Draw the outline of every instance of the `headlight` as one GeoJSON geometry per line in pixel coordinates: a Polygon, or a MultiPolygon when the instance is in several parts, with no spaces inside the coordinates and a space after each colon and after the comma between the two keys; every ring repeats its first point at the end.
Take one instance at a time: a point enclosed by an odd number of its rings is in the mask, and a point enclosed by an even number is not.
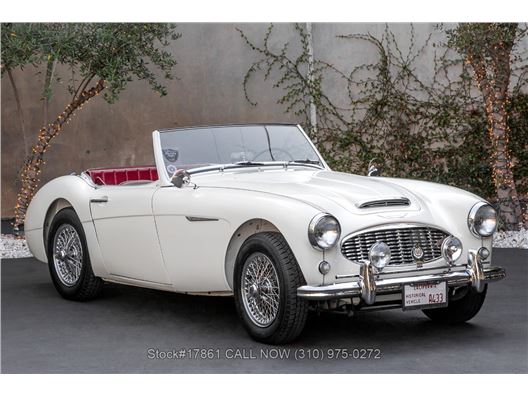
{"type": "Polygon", "coordinates": [[[462,242],[457,238],[453,236],[447,236],[444,240],[441,246],[442,255],[448,264],[452,265],[455,261],[459,259],[462,253],[462,242]]]}
{"type": "Polygon", "coordinates": [[[333,216],[325,213],[321,213],[313,218],[309,225],[308,232],[308,238],[313,247],[325,250],[334,246],[339,239],[341,231],[339,223],[333,216]]]}
{"type": "Polygon", "coordinates": [[[479,202],[472,207],[469,213],[468,218],[468,226],[470,230],[475,236],[480,237],[488,237],[492,235],[495,231],[497,226],[497,215],[495,209],[490,205],[484,202],[479,202]]]}
{"type": "Polygon", "coordinates": [[[382,242],[377,242],[369,249],[369,259],[372,265],[374,265],[378,270],[382,270],[390,261],[391,256],[390,247],[386,243],[382,242]]]}

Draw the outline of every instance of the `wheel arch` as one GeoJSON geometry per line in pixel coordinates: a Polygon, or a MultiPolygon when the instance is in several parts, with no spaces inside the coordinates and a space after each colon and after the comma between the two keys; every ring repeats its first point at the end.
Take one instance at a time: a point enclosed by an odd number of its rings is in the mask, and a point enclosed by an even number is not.
{"type": "Polygon", "coordinates": [[[49,238],[49,233],[52,222],[57,213],[61,210],[67,208],[72,208],[75,212],[75,209],[71,203],[67,199],[63,198],[56,198],[50,205],[46,213],[43,224],[43,238],[44,248],[48,254],[49,238]]]}
{"type": "Polygon", "coordinates": [[[225,255],[225,276],[230,288],[233,289],[233,277],[236,260],[239,251],[244,242],[253,235],[264,232],[277,232],[282,234],[278,227],[270,221],[262,218],[254,218],[246,221],[239,226],[231,236],[225,255]]]}

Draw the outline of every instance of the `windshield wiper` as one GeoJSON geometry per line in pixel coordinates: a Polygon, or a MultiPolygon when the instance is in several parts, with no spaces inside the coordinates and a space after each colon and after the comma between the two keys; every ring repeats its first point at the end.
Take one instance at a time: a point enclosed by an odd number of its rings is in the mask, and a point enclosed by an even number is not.
{"type": "Polygon", "coordinates": [[[295,163],[312,164],[317,164],[321,165],[321,164],[319,160],[301,159],[298,159],[294,160],[288,161],[288,163],[295,163]]]}
{"type": "Polygon", "coordinates": [[[296,160],[292,160],[287,162],[288,165],[293,165],[297,164],[320,169],[324,169],[324,167],[320,161],[318,160],[302,159],[298,159],[296,160]]]}
{"type": "Polygon", "coordinates": [[[243,166],[264,166],[265,164],[261,162],[245,161],[238,161],[240,162],[236,162],[232,165],[243,166]]]}

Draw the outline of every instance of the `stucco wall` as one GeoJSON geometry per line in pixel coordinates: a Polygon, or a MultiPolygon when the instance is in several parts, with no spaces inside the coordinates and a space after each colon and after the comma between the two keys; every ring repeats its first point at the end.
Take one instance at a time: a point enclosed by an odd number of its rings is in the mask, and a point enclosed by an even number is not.
{"type": "MultiPolygon", "coordinates": [[[[245,99],[242,84],[245,72],[256,56],[243,41],[234,27],[240,27],[251,39],[260,41],[267,29],[268,24],[183,24],[178,28],[184,36],[172,44],[171,49],[179,63],[174,70],[180,80],[167,81],[168,96],[160,98],[143,82],[131,82],[116,104],[109,105],[99,96],[84,107],[54,141],[47,155],[47,161],[42,174],[42,183],[60,175],[100,166],[152,164],[151,131],[158,128],[203,124],[256,122],[298,122],[294,115],[284,113],[283,108],[275,103],[280,93],[273,89],[271,81],[264,82],[262,74],[251,81],[250,92],[259,104],[254,108],[245,99]]],[[[24,146],[11,85],[5,76],[1,85],[2,179],[2,218],[11,216],[17,193],[16,175],[24,159],[24,146]]],[[[376,51],[365,43],[336,39],[336,35],[369,32],[380,37],[385,24],[313,24],[314,57],[327,60],[348,71],[355,65],[375,59],[376,51]]],[[[15,71],[14,77],[19,89],[26,123],[28,145],[32,144],[43,122],[42,103],[39,98],[43,83],[42,74],[36,76],[34,67],[15,71]]],[[[69,99],[65,87],[55,84],[49,113],[52,118],[61,111],[69,99]]],[[[295,35],[292,24],[276,25],[273,44],[290,41],[295,35]]],[[[390,27],[405,49],[410,37],[409,24],[395,24],[390,27]]],[[[342,82],[330,77],[326,82],[328,90],[344,101],[342,82]]],[[[417,39],[424,39],[435,27],[431,24],[420,24],[415,26],[417,39]]],[[[418,60],[425,74],[430,69],[431,54],[426,54],[418,60]]],[[[68,79],[69,71],[61,68],[59,75],[68,79]]]]}

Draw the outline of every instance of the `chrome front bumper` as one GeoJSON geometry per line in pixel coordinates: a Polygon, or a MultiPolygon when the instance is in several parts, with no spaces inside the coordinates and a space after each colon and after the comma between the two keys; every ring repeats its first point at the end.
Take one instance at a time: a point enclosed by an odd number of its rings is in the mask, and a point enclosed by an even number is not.
{"type": "Polygon", "coordinates": [[[479,292],[483,290],[486,283],[503,279],[506,275],[505,270],[499,267],[484,268],[476,250],[470,250],[468,256],[468,263],[465,270],[451,271],[435,274],[407,276],[387,279],[378,279],[379,275],[369,261],[362,261],[359,280],[355,281],[328,285],[314,286],[302,286],[297,289],[297,295],[302,298],[313,300],[326,300],[355,297],[361,297],[364,302],[369,305],[375,302],[377,293],[386,294],[401,292],[405,284],[411,284],[430,283],[446,281],[448,286],[453,287],[471,285],[479,292]]]}

